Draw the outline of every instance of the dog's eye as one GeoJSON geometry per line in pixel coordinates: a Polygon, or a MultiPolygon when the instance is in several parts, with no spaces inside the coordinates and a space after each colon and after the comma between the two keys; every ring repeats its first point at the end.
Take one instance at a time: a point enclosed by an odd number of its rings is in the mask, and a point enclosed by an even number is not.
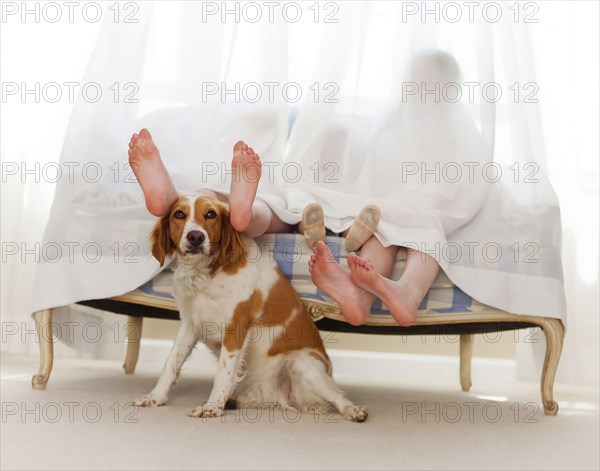
{"type": "Polygon", "coordinates": [[[215,218],[216,216],[216,212],[212,210],[211,210],[206,213],[205,218],[208,219],[215,218]]]}
{"type": "Polygon", "coordinates": [[[182,219],[186,217],[185,213],[183,211],[179,210],[178,210],[174,213],[174,217],[178,219],[182,219]]]}

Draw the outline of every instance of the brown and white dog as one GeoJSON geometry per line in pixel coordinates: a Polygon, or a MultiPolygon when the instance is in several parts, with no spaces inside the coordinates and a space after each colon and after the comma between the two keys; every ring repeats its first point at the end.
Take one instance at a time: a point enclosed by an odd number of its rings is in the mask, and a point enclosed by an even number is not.
{"type": "Polygon", "coordinates": [[[171,385],[175,382],[183,364],[198,340],[203,342],[218,356],[218,367],[212,391],[205,405],[196,407],[188,415],[195,417],[221,417],[228,399],[234,399],[238,406],[293,407],[303,410],[314,410],[319,407],[334,404],[345,419],[362,423],[368,416],[367,410],[350,402],[333,381],[331,364],[315,325],[295,291],[270,256],[261,256],[251,262],[248,258],[248,247],[253,241],[236,232],[230,224],[228,205],[206,196],[182,196],[175,203],[168,214],[157,222],[151,235],[152,254],[163,266],[166,256],[177,255],[178,263],[173,279],[175,297],[180,313],[181,323],[172,349],[156,386],[150,393],[135,401],[140,407],[159,406],[166,403],[171,385]]]}

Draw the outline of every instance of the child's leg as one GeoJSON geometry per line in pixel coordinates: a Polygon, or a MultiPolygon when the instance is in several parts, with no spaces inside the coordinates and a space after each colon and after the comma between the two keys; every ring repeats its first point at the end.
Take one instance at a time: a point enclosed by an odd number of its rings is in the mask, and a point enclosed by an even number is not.
{"type": "MultiPolygon", "coordinates": [[[[351,275],[357,269],[356,265],[363,260],[354,253],[348,254],[348,262],[351,272],[336,263],[330,251],[323,242],[318,242],[309,262],[309,268],[314,284],[338,303],[346,320],[353,325],[362,325],[367,320],[373,303],[377,295],[354,282],[351,275]]],[[[394,265],[397,248],[396,246],[384,247],[376,237],[371,237],[362,247],[362,254],[370,260],[376,273],[380,273],[385,277],[390,275],[394,265]]]]}
{"type": "MultiPolygon", "coordinates": [[[[293,226],[287,224],[281,221],[265,202],[259,200],[255,200],[251,209],[252,216],[248,225],[243,233],[247,236],[252,238],[257,237],[266,233],[276,233],[293,232],[293,226]]],[[[206,189],[197,190],[198,194],[209,196],[225,203],[230,204],[230,200],[227,195],[206,189]]]]}
{"type": "Polygon", "coordinates": [[[259,200],[255,200],[251,209],[251,219],[244,232],[245,235],[252,238],[257,237],[266,233],[288,233],[293,232],[293,226],[286,223],[280,220],[267,204],[259,200]]]}
{"type": "Polygon", "coordinates": [[[255,199],[261,174],[262,165],[258,154],[241,140],[234,145],[234,153],[232,161],[232,167],[233,173],[229,198],[230,212],[230,218],[232,225],[237,231],[242,232],[249,237],[256,237],[266,233],[292,232],[292,226],[281,221],[265,202],[255,199]]]}
{"type": "Polygon", "coordinates": [[[355,268],[355,266],[361,258],[369,261],[374,267],[377,273],[386,278],[391,275],[394,265],[398,248],[397,246],[384,247],[376,237],[372,236],[362,245],[361,253],[361,257],[357,256],[354,252],[348,253],[348,263],[351,270],[355,268]]]}
{"type": "Polygon", "coordinates": [[[170,176],[167,171],[160,157],[159,151],[154,143],[150,134],[147,129],[142,129],[139,134],[133,134],[129,144],[129,163],[143,191],[147,208],[152,215],[159,217],[164,216],[169,210],[171,206],[177,199],[178,195],[170,176]]]}
{"type": "Polygon", "coordinates": [[[349,271],[336,262],[331,252],[323,241],[318,241],[309,260],[309,269],[314,284],[335,301],[340,307],[344,316],[348,322],[354,325],[360,325],[367,321],[375,296],[354,284],[351,279],[349,271]]]}
{"type": "MultiPolygon", "coordinates": [[[[234,175],[231,187],[231,194],[229,198],[210,190],[201,190],[202,193],[230,204],[232,225],[238,230],[243,231],[250,237],[255,237],[267,232],[291,232],[292,227],[282,222],[270,209],[264,202],[254,200],[260,177],[261,162],[258,155],[240,140],[234,147],[234,154],[232,164],[234,175]]],[[[150,213],[158,217],[164,216],[178,197],[175,187],[160,157],[160,153],[147,129],[142,129],[139,134],[133,134],[129,144],[129,161],[145,196],[146,205],[150,213]]]]}
{"type": "MultiPolygon", "coordinates": [[[[354,262],[351,266],[351,279],[358,286],[380,298],[388,308],[397,322],[403,326],[411,326],[415,321],[418,307],[434,280],[439,270],[439,265],[431,256],[414,250],[408,250],[405,267],[401,276],[397,281],[393,281],[380,274],[374,265],[366,259],[369,254],[362,253],[364,258],[356,256],[354,262]]],[[[393,261],[389,267],[393,267],[393,261]]]]}

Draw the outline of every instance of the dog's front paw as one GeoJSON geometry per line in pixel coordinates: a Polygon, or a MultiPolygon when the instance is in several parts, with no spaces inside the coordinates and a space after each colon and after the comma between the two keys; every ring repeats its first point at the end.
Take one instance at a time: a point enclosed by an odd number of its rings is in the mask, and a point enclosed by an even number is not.
{"type": "Polygon", "coordinates": [[[198,418],[215,418],[223,415],[224,411],[223,407],[220,407],[215,404],[207,404],[203,406],[198,406],[188,413],[188,416],[198,418]]]}
{"type": "Polygon", "coordinates": [[[134,401],[137,406],[142,407],[152,407],[164,405],[167,401],[168,398],[166,396],[159,398],[151,394],[147,394],[139,398],[134,401]]]}
{"type": "Polygon", "coordinates": [[[352,405],[354,406],[349,406],[345,408],[344,413],[344,418],[351,421],[356,422],[365,422],[368,416],[368,412],[366,408],[361,406],[356,406],[352,405]]]}

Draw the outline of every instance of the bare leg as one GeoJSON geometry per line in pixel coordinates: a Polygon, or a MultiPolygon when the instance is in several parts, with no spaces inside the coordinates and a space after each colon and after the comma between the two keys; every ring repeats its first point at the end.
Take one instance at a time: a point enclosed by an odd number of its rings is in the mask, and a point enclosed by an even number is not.
{"type": "Polygon", "coordinates": [[[277,216],[270,208],[267,204],[262,201],[258,200],[253,203],[251,210],[251,218],[244,233],[246,236],[254,238],[267,233],[287,233],[292,232],[293,226],[283,222],[277,216]]]}
{"type": "Polygon", "coordinates": [[[430,256],[414,250],[408,250],[405,267],[401,276],[397,281],[393,281],[379,274],[371,262],[363,258],[355,256],[354,262],[351,266],[351,272],[352,282],[380,298],[388,308],[397,322],[403,326],[409,326],[415,323],[418,307],[434,280],[439,270],[439,264],[430,256]]]}
{"type": "MultiPolygon", "coordinates": [[[[369,261],[375,268],[376,272],[382,276],[387,278],[391,275],[395,262],[398,247],[394,246],[384,247],[376,237],[372,236],[362,245],[361,253],[361,257],[369,261]]],[[[351,252],[348,256],[348,263],[351,270],[359,257],[355,253],[351,252]]]]}
{"type": "Polygon", "coordinates": [[[252,210],[262,171],[262,164],[259,157],[252,148],[242,141],[238,141],[234,146],[234,153],[232,161],[232,178],[229,198],[230,210],[230,216],[232,225],[238,232],[244,232],[248,227],[252,218],[253,214],[252,210]]]}
{"type": "Polygon", "coordinates": [[[229,198],[231,224],[234,228],[249,237],[257,237],[265,233],[292,232],[292,227],[279,219],[266,203],[255,199],[261,174],[262,165],[258,154],[250,147],[242,141],[235,143],[232,164],[233,173],[229,198]]]}
{"type": "Polygon", "coordinates": [[[159,217],[164,216],[169,210],[171,206],[177,199],[178,195],[170,176],[167,171],[162,161],[158,150],[148,130],[144,128],[137,134],[133,134],[129,144],[129,163],[143,191],[147,208],[152,215],[159,217]]]}
{"type": "MultiPolygon", "coordinates": [[[[258,200],[253,203],[251,210],[252,214],[250,221],[246,229],[243,233],[248,237],[254,238],[267,233],[286,233],[293,232],[293,226],[283,222],[277,216],[270,208],[267,204],[262,201],[258,200]]],[[[197,190],[198,194],[206,195],[223,202],[229,204],[229,199],[226,195],[206,189],[197,190]]]]}
{"type": "Polygon", "coordinates": [[[337,263],[335,261],[331,252],[324,242],[319,241],[316,245],[309,261],[309,269],[314,284],[329,296],[335,300],[340,307],[344,316],[348,322],[354,325],[362,325],[367,319],[375,296],[355,285],[350,278],[350,272],[337,263]]]}
{"type": "MultiPolygon", "coordinates": [[[[247,237],[255,238],[266,233],[288,233],[293,232],[294,226],[288,224],[280,220],[267,204],[262,201],[258,200],[252,204],[252,216],[249,224],[244,233],[247,237]]],[[[197,190],[197,193],[209,196],[223,202],[229,204],[229,199],[226,195],[206,189],[197,190]]]]}

